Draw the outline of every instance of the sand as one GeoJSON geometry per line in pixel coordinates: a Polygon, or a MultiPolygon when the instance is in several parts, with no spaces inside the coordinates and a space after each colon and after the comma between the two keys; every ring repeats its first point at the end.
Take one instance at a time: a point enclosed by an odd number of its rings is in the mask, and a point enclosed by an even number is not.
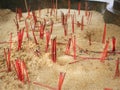
{"type": "MultiPolygon", "coordinates": [[[[17,50],[17,43],[12,43],[12,48],[11,61],[13,61],[17,58],[23,59],[25,61],[27,68],[29,77],[31,81],[33,81],[41,83],[47,85],[51,87],[57,88],[58,84],[58,81],[60,72],[62,72],[66,73],[66,75],[63,83],[62,90],[104,90],[104,88],[110,88],[114,90],[120,90],[120,77],[114,78],[116,66],[116,61],[118,57],[119,59],[119,54],[108,54],[108,55],[104,63],[100,62],[100,60],[88,59],[84,59],[79,57],[85,57],[100,58],[102,54],[96,52],[102,52],[104,48],[105,44],[102,44],[102,37],[104,28],[104,24],[103,15],[95,11],[91,11],[93,14],[92,19],[90,24],[87,24],[87,19],[85,15],[85,11],[81,10],[81,14],[77,16],[77,11],[75,10],[71,10],[71,15],[75,13],[76,13],[76,16],[75,23],[78,21],[82,22],[81,21],[82,16],[84,15],[85,23],[84,21],[85,26],[83,31],[82,29],[75,24],[75,32],[76,33],[72,34],[76,36],[77,50],[77,55],[80,56],[75,59],[80,61],[72,64],[68,64],[74,61],[74,57],[70,56],[64,54],[68,40],[71,35],[72,31],[71,21],[71,17],[69,17],[68,22],[68,35],[64,37],[64,30],[61,23],[61,10],[65,14],[67,14],[68,10],[66,9],[58,9],[58,16],[56,21],[55,17],[55,13],[52,17],[47,13],[47,9],[43,9],[42,11],[41,9],[41,16],[37,18],[39,21],[43,21],[44,17],[47,21],[47,25],[45,29],[45,31],[50,30],[50,27],[49,22],[51,18],[54,22],[52,37],[57,36],[57,62],[53,63],[51,59],[51,42],[49,49],[47,53],[45,53],[46,42],[45,35],[43,40],[39,38],[39,33],[35,32],[39,44],[37,45],[35,44],[30,27],[29,30],[30,38],[28,41],[25,34],[24,35],[22,50],[18,51],[17,50]],[[91,35],[92,45],[89,45],[88,36],[90,33],[91,35]],[[39,50],[41,54],[37,57],[34,51],[39,50]]],[[[12,19],[14,19],[16,14],[14,12],[4,9],[6,10],[0,10],[0,64],[0,90],[50,90],[46,88],[38,85],[35,85],[31,83],[23,83],[17,79],[17,77],[16,73],[13,68],[12,72],[1,71],[7,69],[5,60],[4,55],[4,48],[9,48],[9,43],[1,43],[7,41],[8,42],[10,37],[10,33],[13,33],[13,37],[12,39],[17,42],[17,30],[15,24],[12,19]]],[[[108,50],[112,50],[112,37],[115,36],[117,41],[116,50],[116,51],[120,51],[120,41],[119,37],[120,33],[120,27],[116,25],[112,24],[107,24],[107,32],[106,39],[110,38],[109,39],[109,43],[110,42],[108,50]]],[[[24,22],[25,19],[27,15],[27,13],[23,13],[23,17],[19,23],[21,28],[25,27],[24,22]]],[[[33,19],[29,19],[28,22],[32,21],[33,23],[33,19]]],[[[71,50],[70,54],[73,54],[72,48],[71,50]]],[[[38,14],[38,11],[35,12],[38,14]]]]}

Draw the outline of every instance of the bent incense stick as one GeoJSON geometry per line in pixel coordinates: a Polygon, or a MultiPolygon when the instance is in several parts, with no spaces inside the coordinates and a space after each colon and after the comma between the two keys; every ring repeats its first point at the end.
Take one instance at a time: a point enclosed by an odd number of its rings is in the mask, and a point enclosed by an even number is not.
{"type": "Polygon", "coordinates": [[[104,25],[104,30],[102,40],[103,45],[104,44],[106,39],[106,22],[104,25]]]}
{"type": "Polygon", "coordinates": [[[58,90],[62,90],[62,87],[66,73],[60,72],[59,80],[58,85],[58,90]]]}

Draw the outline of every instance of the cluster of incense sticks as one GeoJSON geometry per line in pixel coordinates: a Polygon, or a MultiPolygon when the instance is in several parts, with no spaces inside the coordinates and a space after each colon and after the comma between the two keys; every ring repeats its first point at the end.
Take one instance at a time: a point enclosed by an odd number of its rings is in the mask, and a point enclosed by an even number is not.
{"type": "Polygon", "coordinates": [[[19,59],[18,59],[13,62],[12,63],[14,67],[17,74],[18,79],[24,83],[25,81],[29,82],[28,72],[24,61],[19,59]]]}
{"type": "Polygon", "coordinates": [[[68,54],[66,55],[70,54],[70,48],[72,40],[72,38],[69,38],[66,48],[65,54],[68,54]]]}
{"type": "Polygon", "coordinates": [[[75,36],[71,38],[69,38],[66,48],[65,54],[70,55],[70,48],[72,42],[73,51],[74,55],[73,56],[76,61],[77,54],[76,56],[76,37],[75,36]]]}
{"type": "Polygon", "coordinates": [[[52,45],[51,52],[52,60],[55,64],[57,58],[56,47],[56,37],[52,39],[51,42],[51,47],[52,45]]]}
{"type": "Polygon", "coordinates": [[[62,90],[62,84],[63,84],[66,73],[60,72],[59,81],[58,86],[58,90],[62,90]]]}
{"type": "Polygon", "coordinates": [[[68,14],[70,14],[71,3],[70,0],[68,0],[68,14]]]}
{"type": "Polygon", "coordinates": [[[22,43],[24,34],[24,27],[23,29],[17,32],[18,38],[18,51],[21,50],[22,43]]]}
{"type": "Polygon", "coordinates": [[[88,13],[87,20],[87,24],[91,24],[92,16],[92,12],[90,10],[88,13]]]}
{"type": "Polygon", "coordinates": [[[25,26],[26,32],[26,36],[28,39],[29,41],[29,37],[28,26],[27,20],[25,20],[25,26]]]}
{"type": "Polygon", "coordinates": [[[119,57],[116,61],[116,69],[115,73],[114,78],[119,77],[120,77],[120,75],[119,66],[120,62],[119,57]]]}
{"type": "Polygon", "coordinates": [[[104,45],[106,38],[106,22],[104,25],[104,30],[103,35],[102,42],[104,45]]]}
{"type": "Polygon", "coordinates": [[[10,59],[11,55],[11,49],[8,49],[7,52],[5,48],[4,51],[4,56],[6,60],[7,70],[9,73],[11,70],[11,63],[10,59]]]}
{"type": "Polygon", "coordinates": [[[104,61],[107,56],[108,51],[109,41],[106,41],[106,44],[101,57],[100,61],[103,62],[104,62],[104,61]]]}
{"type": "Polygon", "coordinates": [[[74,14],[72,17],[72,33],[74,33],[74,14]]]}
{"type": "Polygon", "coordinates": [[[78,4],[78,15],[80,15],[81,5],[80,1],[78,4]]]}
{"type": "Polygon", "coordinates": [[[115,52],[116,48],[116,38],[114,37],[112,37],[112,52],[115,52]]]}
{"type": "Polygon", "coordinates": [[[19,21],[20,21],[22,17],[22,9],[21,8],[17,8],[16,11],[18,15],[17,14],[19,21]]]}
{"type": "Polygon", "coordinates": [[[50,37],[51,36],[49,31],[47,31],[46,34],[46,48],[45,52],[49,51],[48,50],[49,45],[50,37]]]}

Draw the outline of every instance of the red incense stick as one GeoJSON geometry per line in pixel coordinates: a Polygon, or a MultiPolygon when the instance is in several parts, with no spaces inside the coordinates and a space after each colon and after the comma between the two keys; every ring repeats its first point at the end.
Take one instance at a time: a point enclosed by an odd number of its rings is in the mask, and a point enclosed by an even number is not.
{"type": "Polygon", "coordinates": [[[106,38],[106,22],[104,25],[104,30],[103,35],[102,42],[104,45],[106,38]]]}
{"type": "Polygon", "coordinates": [[[24,32],[24,28],[18,32],[18,51],[21,50],[22,43],[23,39],[24,32]]]}
{"type": "Polygon", "coordinates": [[[57,56],[56,53],[56,36],[55,38],[51,40],[52,50],[51,49],[52,60],[55,64],[57,56]]]}
{"type": "Polygon", "coordinates": [[[68,0],[68,14],[70,14],[70,10],[71,4],[70,0],[68,0]]]}
{"type": "Polygon", "coordinates": [[[112,52],[115,52],[116,48],[116,38],[114,37],[112,37],[112,52]]]}
{"type": "Polygon", "coordinates": [[[27,20],[25,20],[25,24],[26,32],[26,36],[28,39],[29,41],[29,37],[28,26],[27,20]]]}
{"type": "Polygon", "coordinates": [[[73,44],[73,48],[74,54],[73,56],[76,61],[77,54],[76,56],[76,37],[74,36],[72,40],[73,44]]]}
{"type": "Polygon", "coordinates": [[[14,63],[13,61],[13,65],[17,74],[19,80],[23,82],[24,84],[25,80],[26,78],[26,81],[30,82],[29,81],[29,79],[27,69],[24,61],[23,61],[19,59],[17,59],[14,63]]]}
{"type": "Polygon", "coordinates": [[[32,12],[34,23],[35,26],[37,22],[37,18],[35,14],[35,11],[32,11],[32,12]]]}
{"type": "Polygon", "coordinates": [[[66,24],[64,22],[65,17],[63,12],[61,12],[61,19],[62,25],[66,24]]]}
{"type": "Polygon", "coordinates": [[[68,26],[69,25],[65,24],[63,25],[64,31],[64,35],[67,36],[68,26]]]}
{"type": "Polygon", "coordinates": [[[46,53],[48,50],[50,38],[50,32],[48,30],[46,33],[46,51],[45,49],[46,53]]]}
{"type": "Polygon", "coordinates": [[[104,90],[112,90],[114,89],[108,88],[104,88],[104,90]]]}
{"type": "Polygon", "coordinates": [[[106,44],[102,54],[102,56],[100,60],[101,62],[105,62],[104,61],[107,56],[108,49],[109,43],[109,41],[106,41],[106,44]]]}
{"type": "Polygon", "coordinates": [[[81,5],[80,1],[79,3],[78,1],[78,15],[80,15],[81,5]]]}
{"type": "Polygon", "coordinates": [[[19,30],[19,25],[18,21],[14,19],[15,20],[13,20],[16,26],[17,30],[19,30]]]}
{"type": "Polygon", "coordinates": [[[12,33],[10,33],[10,52],[12,48],[12,33]]]}
{"type": "Polygon", "coordinates": [[[22,16],[22,9],[21,8],[17,8],[18,17],[19,21],[21,20],[22,16]]]}
{"type": "Polygon", "coordinates": [[[45,25],[41,24],[40,29],[40,38],[43,39],[44,35],[44,26],[45,25]]]}
{"type": "Polygon", "coordinates": [[[85,29],[84,28],[84,16],[82,16],[81,23],[81,30],[85,29]]]}
{"type": "Polygon", "coordinates": [[[6,61],[8,72],[12,71],[11,70],[11,61],[10,63],[11,52],[9,48],[7,52],[6,51],[4,48],[4,55],[6,59],[6,61]]]}
{"type": "Polygon", "coordinates": [[[52,35],[53,28],[53,24],[54,24],[53,20],[51,20],[51,27],[50,32],[52,35]]]}
{"type": "Polygon", "coordinates": [[[72,33],[74,33],[74,16],[72,16],[72,33]]]}
{"type": "Polygon", "coordinates": [[[115,78],[120,76],[119,66],[120,62],[119,57],[117,61],[116,59],[116,69],[114,77],[115,78]]]}
{"type": "Polygon", "coordinates": [[[70,54],[70,49],[72,38],[69,38],[66,48],[65,54],[70,54]]]}
{"type": "Polygon", "coordinates": [[[62,87],[66,73],[60,72],[59,81],[58,86],[58,90],[62,90],[62,87]]]}
{"type": "Polygon", "coordinates": [[[37,39],[35,35],[34,30],[32,30],[33,35],[36,46],[38,44],[37,39]]]}
{"type": "Polygon", "coordinates": [[[88,16],[88,2],[85,2],[85,16],[88,16]]]}

